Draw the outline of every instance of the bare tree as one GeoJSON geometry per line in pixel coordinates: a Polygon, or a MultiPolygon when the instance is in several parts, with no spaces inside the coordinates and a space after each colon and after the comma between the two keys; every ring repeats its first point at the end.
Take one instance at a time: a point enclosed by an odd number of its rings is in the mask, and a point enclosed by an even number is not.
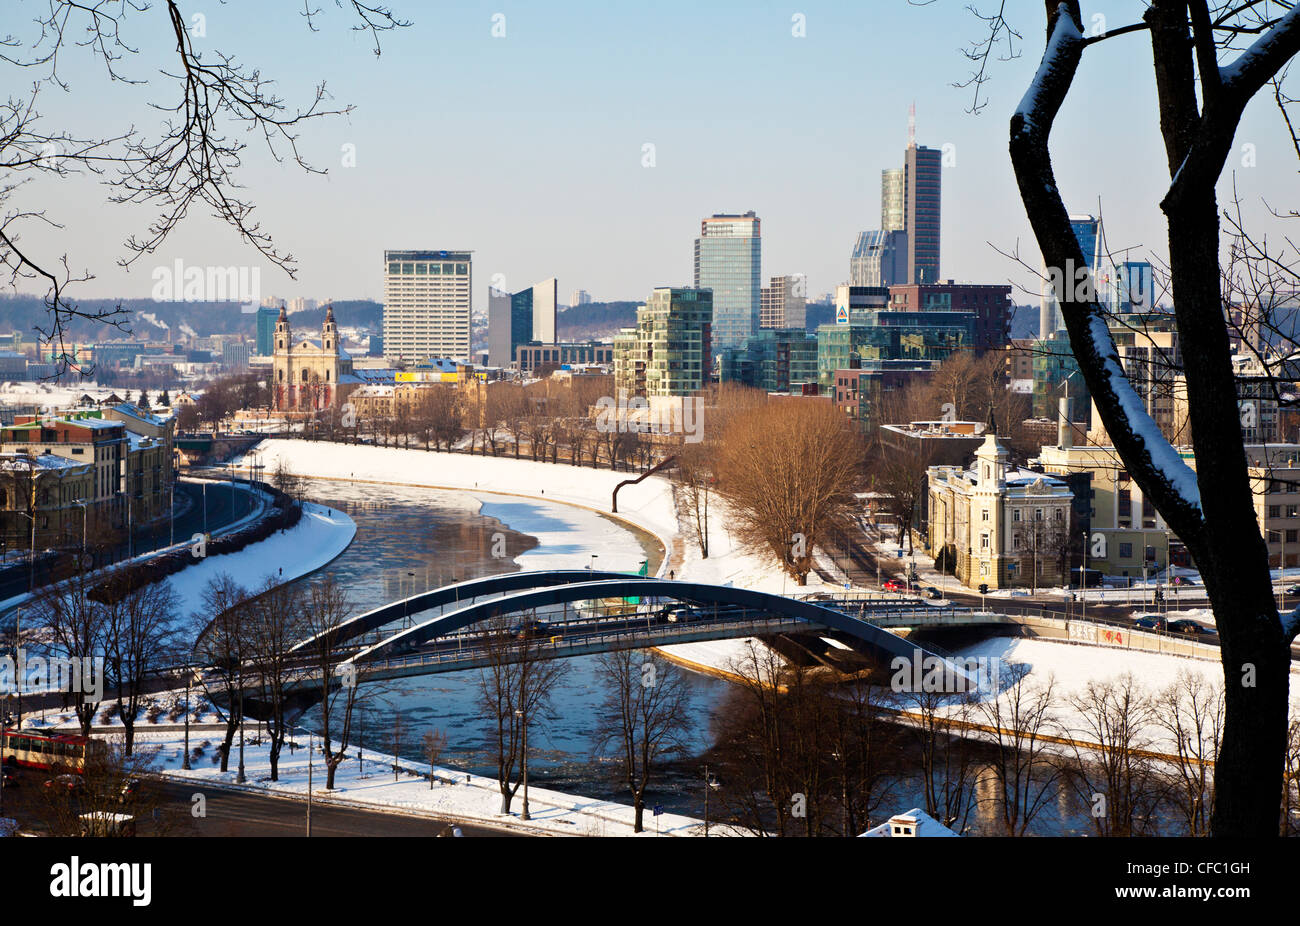
{"type": "Polygon", "coordinates": [[[980,702],[978,712],[985,725],[993,731],[995,750],[992,766],[1000,800],[1004,832],[1010,836],[1024,836],[1049,799],[1060,780],[1060,765],[1049,745],[1048,734],[1057,728],[1059,699],[1055,691],[1055,679],[1049,676],[1041,685],[1029,682],[1028,666],[1014,664],[1006,667],[1015,674],[1010,685],[980,702]]]}
{"type": "Polygon", "coordinates": [[[135,726],[147,683],[168,658],[175,655],[179,641],[176,610],[177,599],[170,582],[165,581],[142,585],[130,591],[124,591],[134,584],[130,569],[123,568],[108,582],[110,602],[104,609],[104,634],[106,669],[116,693],[117,713],[123,723],[125,755],[130,756],[134,750],[135,726]]]}
{"type": "Polygon", "coordinates": [[[709,507],[716,480],[710,460],[712,451],[703,443],[684,444],[677,452],[677,461],[673,475],[673,484],[678,496],[680,508],[686,520],[689,534],[694,540],[704,560],[709,557],[709,507]]]}
{"type": "Polygon", "coordinates": [[[1078,716],[1081,728],[1080,738],[1070,738],[1075,761],[1068,776],[1077,796],[1088,811],[1099,836],[1133,836],[1154,834],[1156,830],[1155,812],[1161,801],[1160,782],[1154,759],[1152,727],[1155,721],[1154,702],[1130,672],[1116,678],[1104,681],[1090,681],[1084,689],[1069,696],[1067,700],[1078,716]]]}
{"type": "MultiPolygon", "coordinates": [[[[84,567],[67,581],[50,586],[37,596],[32,606],[31,622],[46,642],[46,647],[54,655],[82,661],[84,665],[90,665],[92,660],[102,659],[105,645],[105,620],[102,605],[90,598],[91,581],[84,567]]],[[[89,735],[97,705],[86,697],[87,692],[65,692],[67,699],[77,694],[74,706],[83,736],[89,735]]]]}
{"type": "Polygon", "coordinates": [[[430,766],[429,781],[431,791],[437,776],[437,766],[445,752],[449,741],[448,734],[444,731],[434,729],[425,733],[421,740],[421,754],[430,766]]]}
{"type": "Polygon", "coordinates": [[[505,616],[496,616],[485,624],[484,641],[488,663],[480,672],[481,702],[493,726],[492,745],[496,759],[498,784],[502,798],[501,813],[509,815],[512,801],[521,783],[516,774],[527,766],[523,747],[526,731],[550,705],[555,689],[566,673],[567,666],[544,649],[544,643],[528,631],[526,622],[517,630],[505,616]]]}
{"type": "MultiPolygon", "coordinates": [[[[47,324],[37,328],[41,341],[56,345],[60,370],[80,370],[78,359],[63,346],[66,326],[81,319],[125,327],[121,307],[104,311],[80,309],[68,290],[93,275],[71,271],[67,260],[21,243],[25,228],[62,226],[45,211],[16,208],[9,200],[29,179],[63,180],[79,174],[102,179],[109,189],[108,203],[151,209],[153,216],[144,234],[127,238],[120,264],[127,267],[155,252],[194,209],[210,212],[227,225],[254,251],[293,277],[296,265],[294,255],[280,248],[254,217],[255,205],[243,192],[238,169],[249,157],[245,137],[256,137],[275,161],[288,160],[310,173],[324,173],[307,161],[297,142],[303,126],[322,117],[347,114],[352,107],[330,109],[324,83],[317,85],[306,105],[291,107],[274,91],[265,71],[241,62],[232,49],[206,51],[197,45],[179,0],[153,5],[135,2],[86,4],[69,0],[50,0],[37,15],[27,37],[5,36],[0,61],[22,75],[28,89],[0,108],[0,201],[10,206],[0,223],[0,264],[12,282],[37,281],[46,288],[47,324]],[[70,91],[60,68],[74,45],[98,60],[110,82],[153,87],[143,99],[147,110],[165,114],[154,136],[127,121],[99,138],[49,124],[51,117],[37,102],[50,91],[70,91]],[[151,29],[168,43],[164,62],[153,76],[127,68],[127,61],[140,63],[141,41],[151,29]]],[[[383,5],[351,0],[337,4],[353,16],[352,28],[368,33],[378,54],[380,33],[407,25],[383,5]]],[[[322,10],[308,6],[303,13],[309,30],[316,31],[322,10]]]]}
{"type": "Polygon", "coordinates": [[[337,768],[346,758],[360,701],[361,673],[356,663],[342,660],[336,651],[338,626],[351,614],[351,603],[346,589],[328,574],[308,587],[304,602],[302,626],[305,638],[311,641],[307,654],[319,687],[322,747],[326,770],[326,790],[334,790],[337,768]]]}
{"type": "Polygon", "coordinates": [[[852,510],[861,474],[862,452],[860,439],[843,415],[828,404],[791,400],[766,404],[737,415],[724,432],[716,460],[719,490],[730,505],[732,531],[746,547],[775,554],[783,569],[801,585],[806,583],[814,550],[828,524],[852,510]]]}
{"type": "MultiPolygon", "coordinates": [[[[1127,470],[1191,553],[1202,574],[1221,637],[1225,682],[1225,724],[1216,775],[1213,832],[1223,837],[1275,835],[1287,733],[1288,646],[1300,630],[1300,611],[1279,617],[1272,592],[1266,543],[1257,524],[1245,452],[1222,284],[1220,210],[1215,193],[1246,106],[1269,86],[1285,116],[1290,97],[1281,89],[1291,61],[1300,49],[1300,6],[1252,0],[1222,3],[1212,11],[1206,0],[1150,0],[1140,21],[1099,32],[1086,23],[1080,0],[1045,0],[1046,24],[1042,62],[1010,123],[1010,155],[1022,199],[1060,305],[1073,352],[1099,415],[1127,470]],[[1169,271],[1197,469],[1193,471],[1157,427],[1124,370],[1056,179],[1049,146],[1052,131],[1089,47],[1140,33],[1148,34],[1161,129],[1170,181],[1159,202],[1168,226],[1169,271]]],[[[1015,34],[1003,17],[1006,5],[984,18],[990,38],[970,50],[981,66],[973,78],[977,109],[985,64],[999,40],[1015,34]]]]}
{"type": "Polygon", "coordinates": [[[1153,717],[1156,725],[1167,733],[1175,747],[1171,793],[1174,803],[1182,814],[1188,836],[1209,836],[1214,798],[1212,771],[1220,745],[1223,717],[1223,688],[1221,683],[1210,682],[1201,673],[1182,670],[1172,684],[1156,694],[1153,717]]]}
{"type": "Polygon", "coordinates": [[[248,636],[247,648],[250,661],[250,680],[256,687],[259,713],[265,723],[268,742],[271,781],[278,781],[278,764],[287,736],[291,733],[293,719],[287,702],[291,687],[298,674],[290,649],[300,638],[304,623],[302,594],[293,585],[279,583],[275,577],[268,577],[255,597],[249,602],[245,630],[248,636]]]}
{"type": "Polygon", "coordinates": [[[606,689],[596,726],[595,748],[598,753],[609,751],[616,758],[620,776],[632,795],[634,812],[634,832],[642,832],[646,790],[660,762],[684,751],[684,739],[690,727],[689,706],[689,689],[680,670],[651,651],[617,650],[602,655],[597,662],[597,676],[606,689]]]}
{"type": "Polygon", "coordinates": [[[207,668],[204,678],[210,676],[216,679],[227,708],[224,735],[219,747],[221,772],[227,772],[235,734],[242,723],[249,640],[248,627],[249,615],[247,590],[225,572],[207,581],[202,594],[203,609],[192,616],[194,623],[202,628],[195,646],[195,655],[207,668]]]}

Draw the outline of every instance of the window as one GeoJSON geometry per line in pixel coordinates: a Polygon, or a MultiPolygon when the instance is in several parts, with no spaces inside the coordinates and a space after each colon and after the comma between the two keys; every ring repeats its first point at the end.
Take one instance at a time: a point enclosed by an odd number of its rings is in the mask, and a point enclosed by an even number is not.
{"type": "Polygon", "coordinates": [[[982,550],[987,550],[989,547],[989,536],[986,532],[981,535],[981,542],[980,546],[982,550]]]}
{"type": "Polygon", "coordinates": [[[1055,520],[1060,521],[1064,519],[1064,508],[1056,508],[1055,511],[1055,520]]]}
{"type": "Polygon", "coordinates": [[[990,513],[988,509],[982,509],[982,521],[988,521],[990,517],[990,513]]]}
{"type": "Polygon", "coordinates": [[[1280,512],[1281,508],[1280,505],[1270,505],[1267,509],[1267,517],[1270,519],[1276,519],[1280,517],[1280,512]]]}
{"type": "Polygon", "coordinates": [[[1019,550],[1021,546],[1021,536],[1018,532],[1013,535],[1013,550],[1019,550]]]}
{"type": "Polygon", "coordinates": [[[1021,513],[1020,509],[1013,509],[1013,522],[1021,522],[1021,513]]]}
{"type": "Polygon", "coordinates": [[[1038,507],[1035,511],[1035,521],[1043,521],[1043,509],[1038,507]]]}
{"type": "Polygon", "coordinates": [[[1131,542],[1129,543],[1119,543],[1119,555],[1121,559],[1128,559],[1132,558],[1133,552],[1133,546],[1131,542]]]}
{"type": "Polygon", "coordinates": [[[1286,518],[1292,518],[1297,516],[1297,505],[1286,505],[1286,518]]]}
{"type": "Polygon", "coordinates": [[[1299,535],[1300,535],[1300,531],[1293,529],[1289,529],[1285,531],[1285,541],[1288,543],[1296,543],[1299,535]]]}

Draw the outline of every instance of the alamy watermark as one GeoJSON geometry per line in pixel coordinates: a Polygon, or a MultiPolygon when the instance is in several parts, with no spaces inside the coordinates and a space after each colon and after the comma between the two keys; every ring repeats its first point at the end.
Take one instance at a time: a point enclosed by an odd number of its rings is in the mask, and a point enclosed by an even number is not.
{"type": "Polygon", "coordinates": [[[619,390],[617,397],[604,396],[597,400],[596,428],[603,433],[640,433],[664,435],[683,434],[686,443],[697,443],[703,441],[703,400],[699,397],[685,397],[673,398],[652,405],[647,398],[640,396],[629,396],[626,390],[619,390]]]}
{"type": "Polygon", "coordinates": [[[12,694],[33,694],[47,691],[81,693],[89,703],[103,701],[104,683],[104,658],[100,657],[29,656],[25,648],[19,647],[15,655],[0,656],[0,697],[12,694]]]}
{"type": "Polygon", "coordinates": [[[973,693],[982,691],[997,692],[1000,673],[1001,659],[994,657],[942,657],[915,647],[910,658],[898,655],[890,663],[891,672],[890,688],[894,692],[953,694],[973,693]]]}

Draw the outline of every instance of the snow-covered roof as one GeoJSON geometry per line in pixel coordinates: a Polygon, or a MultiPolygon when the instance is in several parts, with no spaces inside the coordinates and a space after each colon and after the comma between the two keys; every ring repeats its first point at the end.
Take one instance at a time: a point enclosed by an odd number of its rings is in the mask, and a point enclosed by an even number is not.
{"type": "Polygon", "coordinates": [[[959,834],[946,827],[919,808],[914,808],[904,813],[896,815],[887,822],[870,829],[859,835],[863,837],[957,837],[959,834]]]}
{"type": "Polygon", "coordinates": [[[30,455],[18,453],[12,454],[0,454],[0,469],[8,471],[26,471],[34,467],[47,470],[60,470],[89,465],[80,461],[76,461],[49,453],[43,453],[39,455],[30,455]]]}

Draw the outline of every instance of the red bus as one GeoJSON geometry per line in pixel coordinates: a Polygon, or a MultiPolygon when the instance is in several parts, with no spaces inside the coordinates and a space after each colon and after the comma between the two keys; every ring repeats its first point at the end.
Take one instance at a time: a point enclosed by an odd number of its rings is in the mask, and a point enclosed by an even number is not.
{"type": "Polygon", "coordinates": [[[40,733],[29,730],[22,731],[6,729],[3,735],[3,764],[54,771],[84,773],[87,758],[94,759],[102,755],[106,745],[101,741],[73,734],[53,733],[40,733]]]}

